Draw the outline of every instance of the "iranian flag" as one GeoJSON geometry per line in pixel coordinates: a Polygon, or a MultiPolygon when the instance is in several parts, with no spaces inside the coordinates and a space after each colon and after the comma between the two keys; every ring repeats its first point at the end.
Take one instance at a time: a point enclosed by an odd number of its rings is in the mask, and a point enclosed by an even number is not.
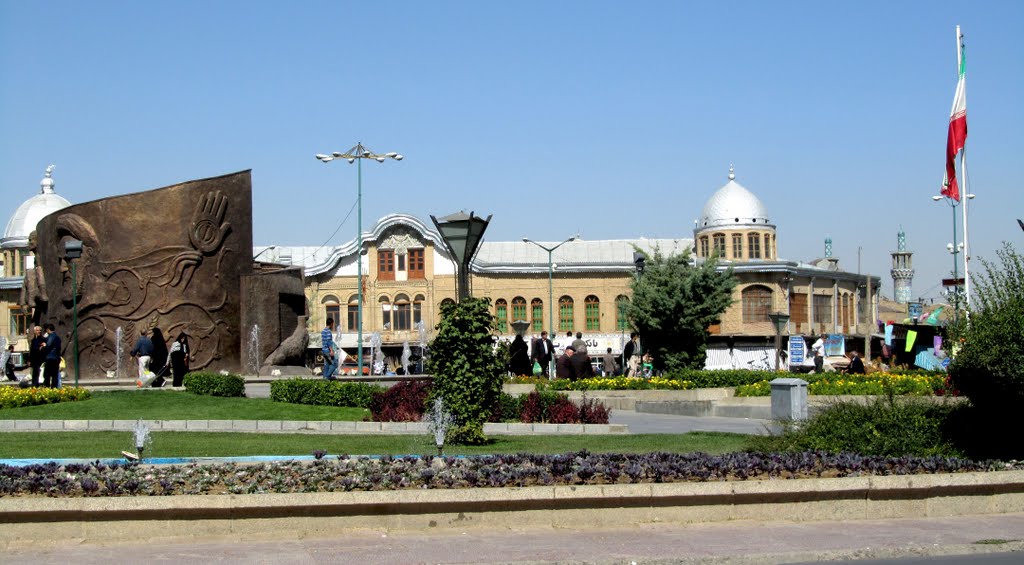
{"type": "Polygon", "coordinates": [[[957,201],[961,200],[956,176],[955,161],[956,157],[964,148],[967,135],[965,79],[965,67],[966,63],[962,38],[959,33],[958,25],[958,59],[959,65],[958,80],[949,121],[946,154],[946,171],[941,194],[957,201]]]}

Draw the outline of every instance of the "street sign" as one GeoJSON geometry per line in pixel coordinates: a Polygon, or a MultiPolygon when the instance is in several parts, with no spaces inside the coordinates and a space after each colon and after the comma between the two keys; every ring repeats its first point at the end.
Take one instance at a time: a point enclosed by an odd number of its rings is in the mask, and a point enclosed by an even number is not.
{"type": "Polygon", "coordinates": [[[800,365],[804,363],[806,346],[804,338],[801,336],[789,336],[789,361],[790,365],[800,365]]]}

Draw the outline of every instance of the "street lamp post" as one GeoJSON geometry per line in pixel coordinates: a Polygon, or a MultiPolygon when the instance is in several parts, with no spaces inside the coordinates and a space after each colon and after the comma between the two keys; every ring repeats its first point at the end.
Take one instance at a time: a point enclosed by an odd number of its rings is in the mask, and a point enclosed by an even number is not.
{"type": "Polygon", "coordinates": [[[780,371],[781,339],[781,335],[782,331],[787,325],[790,319],[790,315],[782,312],[778,312],[774,313],[769,313],[768,316],[773,323],[776,329],[775,344],[775,370],[780,371]]]}
{"type": "Polygon", "coordinates": [[[79,363],[79,349],[78,330],[77,307],[77,271],[75,259],[81,258],[83,247],[83,242],[79,240],[69,240],[65,242],[65,259],[71,264],[72,272],[73,321],[72,321],[74,356],[75,378],[75,386],[78,387],[80,374],[79,363]]]}
{"type": "MultiPolygon", "coordinates": [[[[552,256],[553,252],[563,245],[576,240],[575,235],[552,247],[548,247],[537,242],[524,237],[522,240],[527,243],[531,243],[548,252],[549,294],[549,335],[552,340],[556,335],[553,313],[553,267],[552,256]]],[[[552,356],[552,364],[554,361],[554,356],[552,356]]],[[[550,366],[548,369],[550,375],[550,366]]]]}
{"type": "MultiPolygon", "coordinates": [[[[946,246],[948,251],[953,255],[953,280],[954,284],[951,291],[952,295],[951,299],[954,313],[954,323],[958,320],[959,301],[959,289],[960,285],[958,271],[958,254],[963,250],[964,246],[963,242],[957,242],[957,219],[956,208],[961,202],[947,196],[939,195],[934,195],[931,200],[938,202],[944,200],[950,205],[952,212],[952,217],[953,241],[946,246]]],[[[973,199],[975,194],[964,194],[964,198],[969,199],[973,199]]],[[[965,265],[965,279],[967,274],[965,265]]]]}
{"type": "Polygon", "coordinates": [[[457,265],[457,294],[460,303],[471,296],[469,276],[470,264],[482,241],[483,235],[493,215],[489,215],[486,219],[477,216],[471,211],[468,215],[460,211],[439,219],[432,215],[430,217],[457,265]]]}
{"type": "Polygon", "coordinates": [[[358,298],[357,321],[358,343],[357,347],[358,363],[357,375],[363,375],[363,302],[364,304],[362,273],[362,211],[361,164],[363,159],[372,159],[380,163],[388,159],[399,161],[403,159],[403,155],[393,152],[382,154],[374,154],[360,143],[344,153],[334,152],[329,155],[318,153],[315,157],[323,163],[328,163],[336,159],[346,159],[350,164],[357,161],[357,220],[358,224],[357,241],[357,294],[358,298]]]}

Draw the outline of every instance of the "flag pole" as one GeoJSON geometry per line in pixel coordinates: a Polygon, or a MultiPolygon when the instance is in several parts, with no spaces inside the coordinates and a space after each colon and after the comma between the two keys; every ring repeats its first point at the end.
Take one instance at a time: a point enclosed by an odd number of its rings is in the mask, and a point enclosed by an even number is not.
{"type": "MultiPolygon", "coordinates": [[[[963,242],[964,288],[966,309],[969,313],[970,307],[970,283],[969,268],[970,250],[968,234],[968,205],[970,192],[968,186],[966,163],[966,143],[961,154],[961,186],[963,187],[961,196],[962,204],[963,242]]],[[[957,52],[957,65],[958,79],[961,74],[965,75],[963,37],[959,24],[956,28],[957,52]]]]}

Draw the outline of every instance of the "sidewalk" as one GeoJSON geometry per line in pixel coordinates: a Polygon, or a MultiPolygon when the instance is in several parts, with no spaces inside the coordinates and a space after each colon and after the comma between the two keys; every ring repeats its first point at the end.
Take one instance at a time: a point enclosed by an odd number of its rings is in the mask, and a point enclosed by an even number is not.
{"type": "MultiPolygon", "coordinates": [[[[188,563],[192,562],[301,564],[338,563],[406,564],[421,563],[594,563],[763,564],[913,556],[960,555],[995,552],[1024,551],[1024,513],[999,516],[802,523],[780,522],[735,522],[681,526],[654,525],[617,529],[516,529],[514,524],[503,530],[469,530],[455,534],[364,530],[341,532],[330,538],[300,539],[219,540],[195,538],[179,543],[146,543],[144,535],[135,543],[104,547],[100,538],[94,543],[44,547],[20,547],[12,543],[0,557],[0,563],[27,563],[62,565],[72,562],[83,565],[136,562],[188,563]],[[982,540],[1015,540],[1008,543],[978,544],[982,540]]],[[[188,524],[171,524],[172,528],[187,530],[188,524]]]]}

